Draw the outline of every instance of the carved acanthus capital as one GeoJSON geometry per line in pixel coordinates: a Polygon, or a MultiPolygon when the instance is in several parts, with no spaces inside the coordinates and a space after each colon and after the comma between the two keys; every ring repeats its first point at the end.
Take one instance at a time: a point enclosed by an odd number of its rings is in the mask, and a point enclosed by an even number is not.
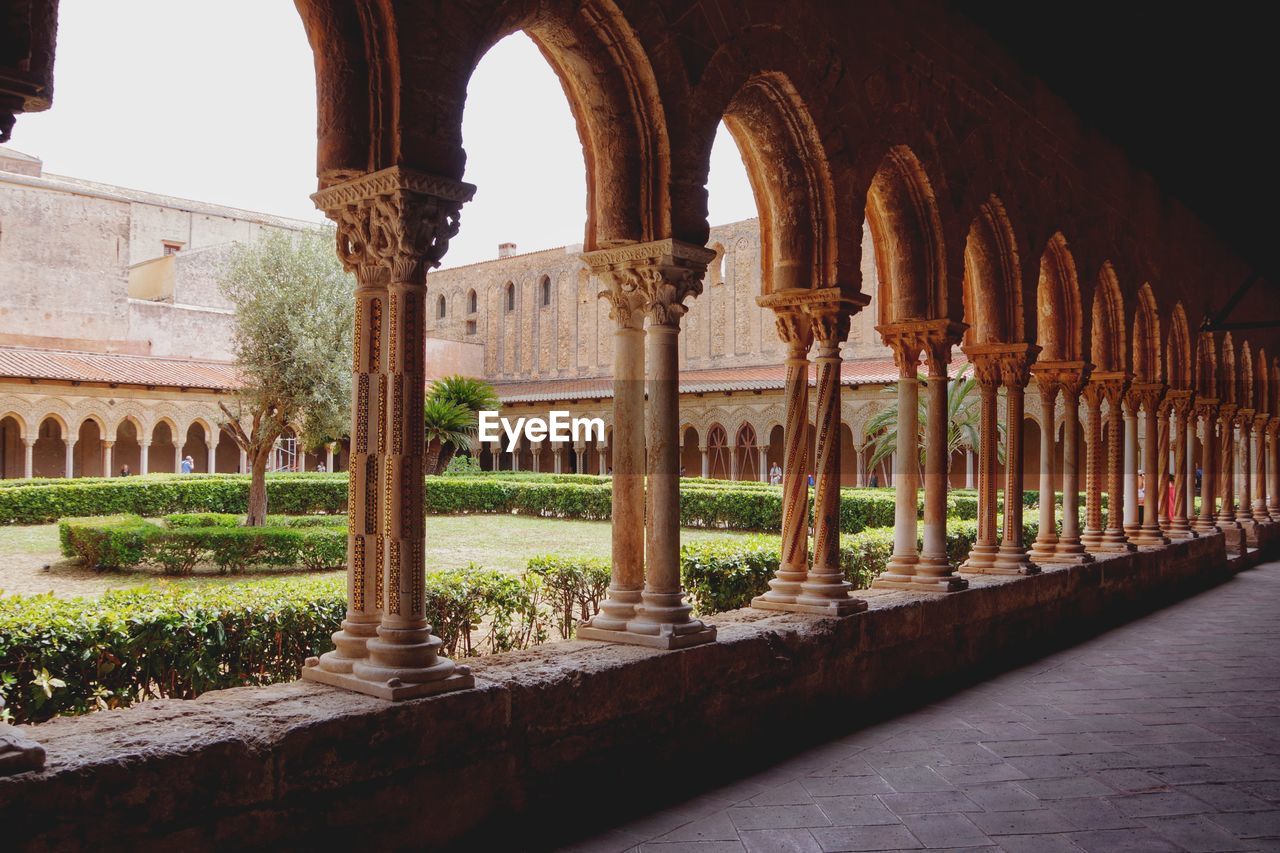
{"type": "Polygon", "coordinates": [[[1180,423],[1185,423],[1193,411],[1195,398],[1194,392],[1184,389],[1180,390],[1170,390],[1166,393],[1165,404],[1174,415],[1180,423]]]}
{"type": "Polygon", "coordinates": [[[581,257],[590,270],[609,288],[598,295],[610,301],[612,317],[625,327],[637,328],[636,323],[642,323],[644,314],[650,314],[655,325],[677,326],[687,310],[684,301],[702,293],[702,280],[708,264],[716,257],[714,252],[699,246],[669,239],[644,243],[638,243],[584,253],[581,257]],[[633,295],[638,295],[641,307],[637,308],[633,295]],[[638,310],[642,316],[637,320],[634,315],[638,310]]]}
{"type": "Polygon", "coordinates": [[[1029,368],[1043,394],[1053,387],[1052,395],[1056,396],[1059,391],[1067,398],[1073,400],[1077,399],[1089,377],[1092,365],[1083,361],[1065,361],[1061,360],[1049,361],[1040,360],[1029,368]]]}
{"type": "Polygon", "coordinates": [[[1129,386],[1130,376],[1122,371],[1095,371],[1091,373],[1089,380],[1089,386],[1098,388],[1104,399],[1113,410],[1118,410],[1124,400],[1126,392],[1129,386]]]}
{"type": "Polygon", "coordinates": [[[1141,410],[1145,410],[1153,415],[1157,414],[1159,406],[1164,397],[1167,387],[1163,382],[1144,380],[1132,382],[1126,400],[1135,413],[1141,410]]]}
{"type": "Polygon", "coordinates": [[[1219,401],[1215,398],[1204,396],[1196,396],[1193,408],[1197,418],[1202,419],[1208,423],[1215,421],[1218,417],[1219,401]]]}
{"type": "Polygon", "coordinates": [[[851,317],[869,302],[869,297],[862,294],[855,294],[851,296],[838,287],[801,291],[791,304],[803,311],[809,319],[814,338],[826,349],[837,348],[847,338],[851,323],[851,317]]]}
{"type": "Polygon", "coordinates": [[[427,271],[439,265],[459,227],[461,206],[473,197],[475,189],[473,185],[396,166],[350,179],[312,194],[313,201],[337,226],[337,253],[345,268],[356,273],[362,285],[374,279],[371,270],[386,270],[394,282],[421,283],[427,271]]]}
{"type": "Polygon", "coordinates": [[[1239,407],[1235,403],[1225,402],[1218,405],[1217,413],[1220,424],[1227,428],[1234,426],[1236,413],[1239,407]]]}
{"type": "Polygon", "coordinates": [[[1256,412],[1250,408],[1237,408],[1236,415],[1234,421],[1235,425],[1246,432],[1252,428],[1253,423],[1256,412]]]}
{"type": "Polygon", "coordinates": [[[962,340],[966,325],[945,319],[937,320],[900,322],[876,327],[886,345],[893,349],[895,361],[902,379],[916,377],[921,352],[927,357],[930,376],[944,377],[950,360],[951,349],[962,340]]]}
{"type": "Polygon", "coordinates": [[[813,341],[813,332],[809,317],[802,310],[792,307],[780,307],[775,309],[775,326],[780,340],[787,344],[792,357],[806,357],[813,341]]]}
{"type": "Polygon", "coordinates": [[[1262,434],[1268,430],[1272,419],[1269,415],[1262,413],[1255,413],[1253,427],[1256,433],[1262,434]]]}

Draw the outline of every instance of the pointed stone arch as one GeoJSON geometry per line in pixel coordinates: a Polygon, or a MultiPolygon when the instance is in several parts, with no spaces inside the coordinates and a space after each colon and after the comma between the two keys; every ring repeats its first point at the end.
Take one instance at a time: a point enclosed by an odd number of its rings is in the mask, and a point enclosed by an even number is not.
{"type": "Polygon", "coordinates": [[[1080,291],[1074,259],[1061,232],[1055,232],[1048,241],[1040,260],[1037,288],[1037,333],[1036,342],[1041,348],[1039,359],[1049,361],[1077,361],[1082,359],[1082,324],[1080,291]]]}
{"type": "Polygon", "coordinates": [[[1188,391],[1193,389],[1192,350],[1190,332],[1184,308],[1180,301],[1175,305],[1171,315],[1170,323],[1166,369],[1166,381],[1173,390],[1188,391]]]}
{"type": "Polygon", "coordinates": [[[1161,347],[1161,336],[1158,311],[1153,291],[1149,283],[1144,283],[1139,290],[1134,318],[1132,367],[1135,380],[1149,382],[1162,381],[1164,376],[1160,357],[1161,347]]]}
{"type": "Polygon", "coordinates": [[[885,324],[922,320],[946,319],[948,315],[942,223],[932,185],[918,158],[908,147],[899,145],[887,151],[871,183],[867,198],[866,213],[874,249],[879,284],[878,303],[878,323],[885,324]]]}
{"type": "Polygon", "coordinates": [[[1117,276],[1110,262],[1104,262],[1100,271],[1092,308],[1090,359],[1097,372],[1126,372],[1128,368],[1127,355],[1125,347],[1124,306],[1117,276]]]}
{"type": "Polygon", "coordinates": [[[969,344],[1012,343],[1026,342],[1022,294],[1022,281],[1016,239],[1003,205],[997,196],[992,195],[980,208],[969,229],[964,252],[964,270],[962,286],[965,322],[969,325],[964,341],[969,344]]]}

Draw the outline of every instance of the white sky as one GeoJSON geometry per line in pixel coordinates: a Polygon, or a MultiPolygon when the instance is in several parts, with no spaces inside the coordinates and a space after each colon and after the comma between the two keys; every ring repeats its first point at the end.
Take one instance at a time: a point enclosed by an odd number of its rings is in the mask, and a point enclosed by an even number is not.
{"type": "MultiPolygon", "coordinates": [[[[10,147],[41,157],[48,172],[308,220],[322,220],[307,196],[315,189],[315,87],[311,53],[296,10],[290,0],[125,0],[62,0],[53,107],[49,112],[19,116],[10,147]]],[[[463,209],[463,226],[445,258],[448,267],[493,258],[498,242],[515,241],[522,252],[581,242],[585,218],[585,166],[569,108],[555,75],[529,39],[519,33],[500,42],[483,58],[470,83],[463,131],[468,157],[466,179],[479,187],[474,201],[463,209]]],[[[718,224],[755,216],[755,206],[737,149],[723,126],[713,151],[710,190],[711,223],[718,224]]]]}

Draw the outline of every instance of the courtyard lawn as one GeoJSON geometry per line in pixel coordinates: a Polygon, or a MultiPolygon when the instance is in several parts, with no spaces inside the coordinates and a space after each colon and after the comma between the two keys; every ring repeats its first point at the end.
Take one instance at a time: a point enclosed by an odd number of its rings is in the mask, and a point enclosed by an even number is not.
{"type": "MultiPolygon", "coordinates": [[[[523,571],[531,557],[543,555],[607,557],[610,553],[611,525],[607,522],[565,520],[509,515],[432,516],[426,519],[428,570],[459,568],[474,563],[487,568],[513,572],[523,571]]],[[[193,586],[261,579],[337,576],[343,571],[309,572],[260,571],[234,575],[219,575],[206,566],[198,568],[195,577],[167,578],[154,569],[125,572],[98,572],[60,556],[57,524],[26,526],[0,526],[0,594],[39,594],[51,592],[60,597],[95,596],[111,589],[132,587],[151,580],[193,586]]],[[[682,534],[684,542],[743,538],[754,534],[740,532],[686,529],[682,534]]]]}

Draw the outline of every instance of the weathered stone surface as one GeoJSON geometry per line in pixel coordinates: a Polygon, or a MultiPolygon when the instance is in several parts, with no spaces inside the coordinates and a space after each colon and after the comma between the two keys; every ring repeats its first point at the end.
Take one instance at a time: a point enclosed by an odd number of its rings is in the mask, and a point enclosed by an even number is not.
{"type": "Polygon", "coordinates": [[[1098,618],[1123,616],[1179,589],[1210,582],[1231,572],[1220,535],[1175,543],[1163,552],[1116,555],[1085,566],[1054,566],[1038,577],[979,576],[969,590],[948,596],[870,590],[867,612],[839,620],[742,610],[717,616],[718,642],[675,653],[573,640],[477,660],[477,689],[395,704],[303,682],[215,692],[190,701],[162,700],[126,710],[53,721],[31,730],[49,752],[45,770],[0,780],[0,819],[15,850],[59,847],[181,845],[208,850],[252,835],[254,845],[328,843],[345,838],[420,846],[444,841],[535,804],[550,791],[567,792],[633,762],[650,768],[744,745],[783,718],[819,722],[827,709],[889,700],[1068,636],[1098,618]]]}

